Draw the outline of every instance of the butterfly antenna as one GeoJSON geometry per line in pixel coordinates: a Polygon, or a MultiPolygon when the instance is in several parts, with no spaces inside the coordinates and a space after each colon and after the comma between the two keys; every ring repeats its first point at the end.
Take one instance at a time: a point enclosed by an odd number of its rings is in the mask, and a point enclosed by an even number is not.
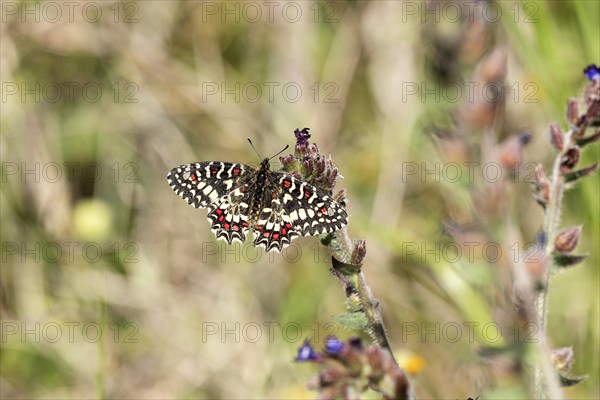
{"type": "Polygon", "coordinates": [[[283,149],[276,154],[269,158],[269,160],[274,158],[289,148],[289,145],[286,145],[283,149]]]}
{"type": "Polygon", "coordinates": [[[255,151],[258,156],[262,161],[262,157],[261,156],[255,147],[250,139],[251,138],[247,138],[247,139],[251,146],[255,151]]]}

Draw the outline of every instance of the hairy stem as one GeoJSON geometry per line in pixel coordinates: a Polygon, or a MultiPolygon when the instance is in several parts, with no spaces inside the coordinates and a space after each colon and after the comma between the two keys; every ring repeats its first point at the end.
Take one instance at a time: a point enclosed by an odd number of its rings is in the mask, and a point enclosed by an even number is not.
{"type": "MultiPolygon", "coordinates": [[[[370,288],[362,271],[362,263],[360,263],[358,272],[352,275],[344,283],[352,285],[352,290],[346,292],[349,297],[353,292],[358,296],[360,307],[366,316],[368,327],[368,332],[377,344],[388,350],[397,366],[398,365],[390,345],[381,314],[377,307],[377,301],[374,297],[370,288]]],[[[338,240],[338,246],[334,247],[335,256],[345,263],[352,263],[351,256],[353,250],[353,246],[345,227],[335,233],[338,240]]]]}
{"type": "MultiPolygon", "coordinates": [[[[542,284],[542,288],[536,296],[535,302],[537,313],[536,317],[538,326],[540,351],[539,356],[547,359],[538,361],[535,369],[534,380],[534,392],[537,398],[542,398],[563,399],[563,393],[556,373],[550,364],[550,350],[547,343],[547,308],[550,280],[552,272],[552,265],[548,264],[542,284]]],[[[549,196],[545,211],[544,224],[544,232],[546,236],[545,256],[547,260],[552,260],[552,254],[554,250],[554,242],[560,217],[560,210],[564,188],[564,178],[561,173],[561,160],[566,151],[573,143],[573,129],[566,132],[564,146],[555,159],[552,172],[549,196]]]]}

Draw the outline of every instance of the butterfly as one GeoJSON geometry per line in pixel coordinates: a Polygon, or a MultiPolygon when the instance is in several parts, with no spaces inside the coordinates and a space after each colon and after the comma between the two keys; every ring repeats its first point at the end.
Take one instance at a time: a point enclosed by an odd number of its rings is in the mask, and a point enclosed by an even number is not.
{"type": "Polygon", "coordinates": [[[337,202],[324,190],[295,177],[283,171],[271,171],[269,161],[274,157],[262,159],[258,169],[245,164],[219,161],[206,161],[181,165],[172,169],[167,176],[167,180],[172,189],[189,204],[197,208],[206,208],[208,220],[217,239],[221,239],[230,244],[236,241],[243,243],[248,233],[252,232],[255,246],[262,247],[267,251],[280,251],[289,245],[295,236],[309,236],[333,232],[344,227],[347,223],[348,216],[343,204],[337,202]]]}

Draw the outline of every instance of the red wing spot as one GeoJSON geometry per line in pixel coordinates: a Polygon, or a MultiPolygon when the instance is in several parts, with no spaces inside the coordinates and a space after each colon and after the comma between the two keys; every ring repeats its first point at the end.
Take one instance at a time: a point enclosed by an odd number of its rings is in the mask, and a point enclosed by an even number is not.
{"type": "Polygon", "coordinates": [[[238,175],[240,173],[240,169],[239,168],[235,168],[233,171],[233,172],[234,175],[238,175]]]}
{"type": "Polygon", "coordinates": [[[270,231],[265,231],[263,234],[264,237],[269,237],[271,233],[270,231]]]}
{"type": "Polygon", "coordinates": [[[246,221],[242,221],[242,226],[244,227],[248,227],[248,223],[246,221]]]}
{"type": "Polygon", "coordinates": [[[285,227],[289,229],[293,227],[292,226],[290,223],[286,223],[285,226],[285,227]]]}
{"type": "Polygon", "coordinates": [[[212,175],[216,175],[219,170],[218,168],[214,167],[212,168],[211,169],[211,173],[212,175]]]}
{"type": "Polygon", "coordinates": [[[231,228],[235,231],[239,231],[240,227],[237,225],[233,225],[233,228],[231,228]]]}
{"type": "Polygon", "coordinates": [[[220,215],[224,212],[223,211],[222,209],[218,209],[214,212],[216,212],[216,214],[220,215]]]}
{"type": "Polygon", "coordinates": [[[190,178],[193,182],[197,182],[197,178],[195,174],[196,173],[192,173],[190,176],[190,178]]]}
{"type": "Polygon", "coordinates": [[[272,235],[273,239],[278,239],[280,235],[278,234],[280,233],[275,233],[272,235]]]}
{"type": "Polygon", "coordinates": [[[230,224],[228,223],[224,223],[223,226],[225,229],[229,230],[230,228],[230,224]]]}
{"type": "Polygon", "coordinates": [[[283,183],[284,187],[289,188],[291,187],[291,182],[288,180],[284,180],[283,183]]]}
{"type": "Polygon", "coordinates": [[[321,212],[326,213],[327,212],[327,208],[326,207],[322,207],[321,210],[321,212]]]}
{"type": "Polygon", "coordinates": [[[219,222],[222,222],[224,218],[224,215],[220,215],[218,219],[219,222]]]}
{"type": "Polygon", "coordinates": [[[281,231],[282,234],[285,235],[287,234],[287,230],[286,228],[282,228],[281,231]]]}
{"type": "Polygon", "coordinates": [[[257,226],[256,225],[255,230],[259,231],[263,230],[263,227],[261,226],[257,226]]]}
{"type": "Polygon", "coordinates": [[[242,192],[246,192],[246,190],[247,186],[245,185],[243,185],[241,189],[242,192]]]}
{"type": "Polygon", "coordinates": [[[272,193],[272,199],[274,199],[278,196],[277,195],[276,193],[272,193]]]}
{"type": "Polygon", "coordinates": [[[306,199],[311,198],[309,197],[313,194],[308,190],[306,190],[305,193],[305,197],[306,199]]]}

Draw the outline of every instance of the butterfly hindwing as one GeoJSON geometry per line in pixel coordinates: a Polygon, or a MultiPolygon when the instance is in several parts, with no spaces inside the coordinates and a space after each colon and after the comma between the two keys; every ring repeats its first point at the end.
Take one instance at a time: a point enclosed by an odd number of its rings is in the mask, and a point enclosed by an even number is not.
{"type": "Polygon", "coordinates": [[[329,233],[339,229],[346,225],[348,216],[344,208],[323,190],[301,180],[280,172],[275,172],[274,174],[283,190],[281,197],[282,205],[285,213],[288,217],[289,221],[298,233],[303,236],[329,233]]]}
{"type": "Polygon", "coordinates": [[[264,247],[267,251],[274,250],[279,251],[288,246],[293,238],[298,236],[283,206],[282,200],[283,190],[277,181],[278,176],[273,171],[270,175],[266,185],[263,197],[264,204],[268,205],[261,210],[254,226],[254,245],[258,247],[264,247]]]}

